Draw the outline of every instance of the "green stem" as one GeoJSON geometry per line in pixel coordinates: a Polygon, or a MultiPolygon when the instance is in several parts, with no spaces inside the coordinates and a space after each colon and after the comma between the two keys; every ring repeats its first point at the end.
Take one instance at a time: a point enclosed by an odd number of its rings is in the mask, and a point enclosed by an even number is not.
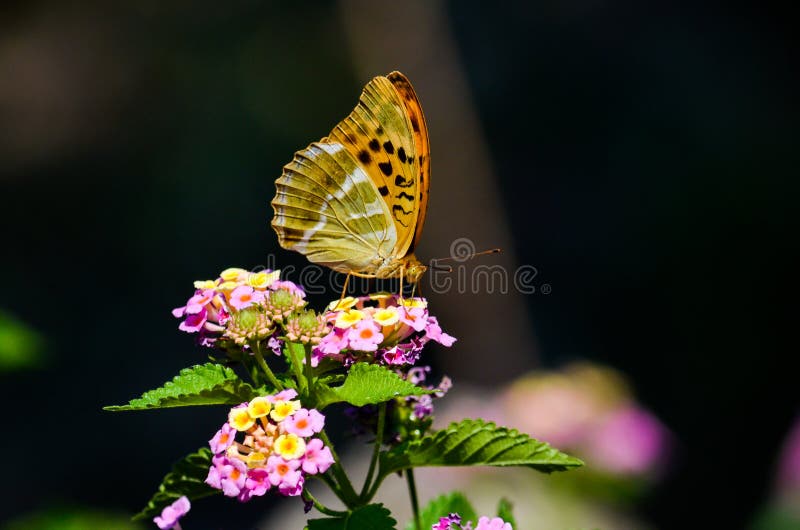
{"type": "Polygon", "coordinates": [[[305,357],[304,372],[308,387],[307,388],[309,396],[313,391],[312,368],[311,364],[312,354],[312,346],[309,344],[305,344],[305,357]]]}
{"type": "Polygon", "coordinates": [[[250,346],[259,365],[269,381],[276,390],[280,391],[284,389],[283,385],[278,381],[274,374],[265,361],[261,349],[261,341],[255,341],[250,346]]]}
{"type": "Polygon", "coordinates": [[[341,461],[324,429],[319,432],[319,436],[325,445],[330,449],[334,462],[330,468],[339,486],[339,491],[337,494],[348,507],[351,508],[359,504],[359,499],[350,480],[341,465],[341,461]]]}
{"type": "Polygon", "coordinates": [[[378,459],[384,435],[386,412],[387,405],[385,401],[379,405],[378,416],[378,420],[376,432],[376,438],[372,456],[369,466],[368,471],[360,496],[363,502],[368,502],[369,498],[364,498],[369,491],[370,486],[378,459]]]}
{"type": "Polygon", "coordinates": [[[302,497],[307,501],[311,501],[316,509],[323,514],[335,517],[342,517],[347,515],[347,512],[337,511],[329,508],[325,506],[314,497],[307,488],[303,488],[302,497]]]}
{"type": "Polygon", "coordinates": [[[413,468],[410,468],[405,471],[413,513],[416,530],[422,530],[417,493],[416,488],[413,471],[413,468]]]}

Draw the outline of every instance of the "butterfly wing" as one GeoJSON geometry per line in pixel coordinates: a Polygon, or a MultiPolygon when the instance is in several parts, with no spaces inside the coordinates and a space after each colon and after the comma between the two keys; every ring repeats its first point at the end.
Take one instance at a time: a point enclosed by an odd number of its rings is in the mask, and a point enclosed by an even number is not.
{"type": "Polygon", "coordinates": [[[340,272],[357,272],[373,267],[377,256],[388,256],[397,244],[397,232],[385,202],[381,198],[374,184],[361,165],[341,143],[329,140],[315,143],[296,153],[294,159],[283,168],[282,176],[276,181],[277,193],[272,202],[274,213],[272,224],[282,247],[302,253],[312,262],[327,266],[340,272]]]}
{"type": "Polygon", "coordinates": [[[427,202],[429,175],[429,148],[427,131],[419,102],[407,78],[399,72],[393,72],[387,77],[376,77],[366,85],[354,111],[335,127],[328,138],[342,144],[361,165],[365,173],[370,177],[389,212],[397,234],[396,246],[392,250],[392,255],[401,258],[411,252],[421,233],[427,202]]]}
{"type": "Polygon", "coordinates": [[[413,239],[407,253],[411,253],[418,243],[421,236],[426,214],[429,195],[430,177],[430,146],[427,126],[420,102],[410,82],[402,73],[395,71],[386,76],[401,96],[413,135],[418,178],[417,193],[418,200],[416,225],[413,239]]]}

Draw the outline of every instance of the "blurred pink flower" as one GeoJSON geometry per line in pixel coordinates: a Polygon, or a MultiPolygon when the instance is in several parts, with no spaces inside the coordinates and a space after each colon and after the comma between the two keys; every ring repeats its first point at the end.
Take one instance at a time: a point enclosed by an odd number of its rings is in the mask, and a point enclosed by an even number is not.
{"type": "Polygon", "coordinates": [[[778,488],[782,490],[800,490],[800,418],[798,418],[786,439],[783,445],[779,462],[777,481],[778,488]]]}
{"type": "Polygon", "coordinates": [[[645,410],[634,405],[630,405],[610,412],[603,420],[599,422],[588,436],[585,443],[586,458],[589,464],[605,471],[620,474],[643,474],[654,470],[661,459],[666,455],[667,431],[657,418],[645,410]]]}

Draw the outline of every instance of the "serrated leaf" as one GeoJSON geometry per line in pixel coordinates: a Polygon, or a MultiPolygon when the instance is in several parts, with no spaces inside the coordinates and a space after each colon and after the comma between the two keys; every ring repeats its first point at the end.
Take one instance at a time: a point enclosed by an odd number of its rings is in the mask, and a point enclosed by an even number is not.
{"type": "Polygon", "coordinates": [[[108,411],[124,411],[204,405],[235,405],[248,400],[260,394],[256,389],[241,380],[232,369],[218,364],[206,363],[181,370],[179,375],[159,388],[146,392],[139,398],[131,400],[127,405],[109,406],[103,408],[108,411]]]}
{"type": "Polygon", "coordinates": [[[413,442],[406,442],[380,455],[380,476],[384,477],[394,472],[413,467],[434,466],[519,466],[528,467],[544,472],[563,471],[584,465],[582,461],[557,450],[546,443],[534,439],[516,430],[498,426],[479,420],[467,419],[413,442]]]}
{"type": "Polygon", "coordinates": [[[307,530],[395,530],[397,522],[391,517],[391,512],[381,504],[371,504],[363,507],[358,508],[345,517],[334,518],[316,519],[308,520],[307,530]]]}
{"type": "Polygon", "coordinates": [[[513,528],[517,527],[513,513],[513,504],[509,500],[505,498],[501,498],[498,505],[497,512],[497,516],[504,520],[504,522],[509,523],[513,528]]]}
{"type": "Polygon", "coordinates": [[[419,387],[410,382],[403,379],[394,372],[383,366],[365,363],[356,363],[350,369],[346,379],[342,385],[337,387],[321,387],[319,393],[319,402],[316,408],[323,408],[333,403],[346,402],[355,406],[361,406],[385,402],[397,397],[416,396],[432,393],[433,391],[419,387]]]}
{"type": "MultiPolygon", "coordinates": [[[[430,501],[420,514],[421,524],[423,529],[428,529],[438,522],[441,517],[445,517],[451,513],[457,513],[461,516],[464,523],[471,521],[475,522],[477,518],[475,511],[471,504],[461,492],[455,491],[448,494],[442,495],[430,501]]],[[[411,521],[406,525],[405,530],[416,530],[415,523],[411,521]]]]}
{"type": "Polygon", "coordinates": [[[156,493],[152,497],[143,510],[134,516],[133,520],[139,520],[160,514],[163,508],[184,495],[193,500],[221,493],[219,490],[210,487],[205,482],[211,464],[212,454],[209,448],[202,448],[196,452],[188,455],[174,465],[172,469],[164,478],[156,493]]]}

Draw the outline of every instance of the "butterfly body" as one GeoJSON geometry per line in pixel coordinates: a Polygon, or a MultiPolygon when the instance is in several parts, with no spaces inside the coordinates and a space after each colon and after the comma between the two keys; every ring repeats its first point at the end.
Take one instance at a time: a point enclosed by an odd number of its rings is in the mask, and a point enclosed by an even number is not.
{"type": "Polygon", "coordinates": [[[272,224],[282,247],[302,253],[312,262],[327,266],[336,271],[363,277],[386,278],[402,277],[415,283],[426,269],[412,253],[420,237],[427,204],[430,176],[429,145],[427,131],[420,104],[407,78],[397,71],[385,76],[376,77],[366,86],[356,108],[324,138],[297,152],[276,182],[277,193],[272,202],[274,213],[272,224]]]}

